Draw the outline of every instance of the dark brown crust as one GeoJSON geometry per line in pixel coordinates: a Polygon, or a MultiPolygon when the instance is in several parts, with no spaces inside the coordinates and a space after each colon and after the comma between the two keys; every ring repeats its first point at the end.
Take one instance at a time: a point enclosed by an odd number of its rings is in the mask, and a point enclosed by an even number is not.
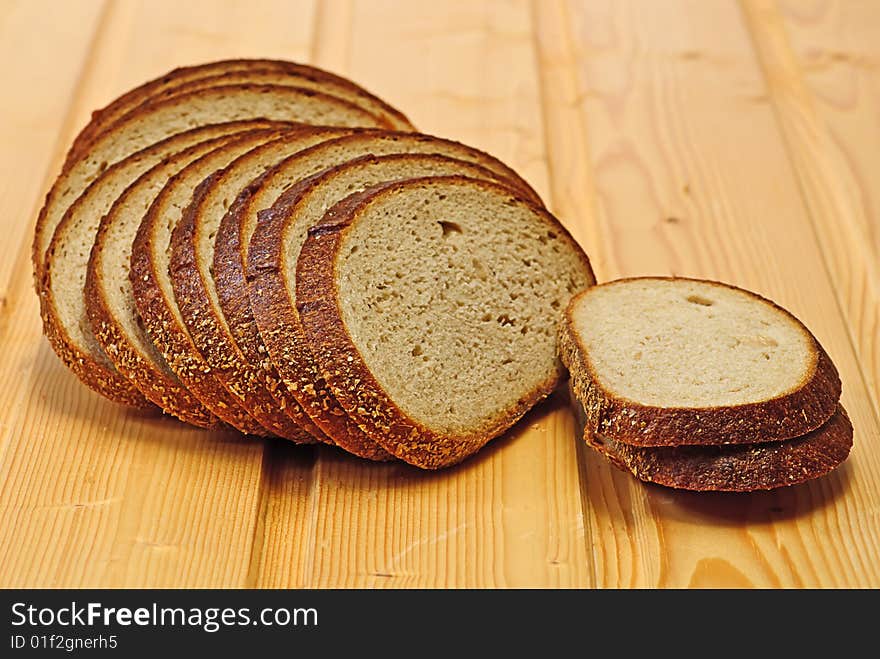
{"type": "MultiPolygon", "coordinates": [[[[471,455],[511,426],[530,408],[554,389],[559,379],[558,372],[546,382],[538,383],[530,393],[507,410],[502,411],[481,430],[467,435],[438,434],[406,415],[382,389],[369,370],[342,321],[336,286],[335,259],[344,234],[367,205],[383,196],[397,194],[411,186],[440,182],[480,187],[509,196],[516,203],[524,204],[554,226],[554,231],[566,238],[581,255],[591,281],[595,281],[588,259],[564,227],[544,209],[525,199],[518,197],[507,187],[466,177],[426,177],[380,185],[349,197],[335,205],[312,230],[300,254],[297,266],[297,309],[306,336],[321,370],[333,394],[343,407],[373,439],[396,457],[421,468],[435,469],[456,464],[471,455]]],[[[263,272],[258,268],[248,272],[260,278],[263,272]]],[[[249,263],[257,265],[264,261],[255,258],[249,263]]]]}
{"type": "MultiPolygon", "coordinates": [[[[131,122],[149,115],[162,108],[182,106],[190,99],[200,99],[210,95],[219,96],[233,92],[272,93],[310,97],[320,97],[338,107],[345,106],[351,113],[371,119],[366,123],[375,122],[375,117],[364,109],[347,101],[318,91],[289,86],[236,84],[238,85],[225,85],[193,91],[166,99],[159,99],[147,102],[137,107],[136,111],[127,115],[120,121],[115,121],[107,130],[103,131],[101,139],[110,139],[110,135],[131,122]]],[[[47,193],[37,219],[32,246],[32,261],[38,295],[43,263],[42,241],[47,234],[46,220],[48,211],[54,205],[66,182],[67,169],[64,169],[47,193]]],[[[55,227],[50,228],[54,233],[55,227]]]]}
{"type": "MultiPolygon", "coordinates": [[[[330,392],[317,364],[296,313],[288,314],[283,324],[278,322],[273,312],[258,303],[253,303],[257,316],[267,349],[289,390],[318,426],[340,446],[356,453],[368,447],[374,450],[375,444],[342,408],[330,392]]],[[[257,232],[265,232],[265,239],[278,246],[272,259],[280,263],[286,250],[283,240],[284,231],[296,222],[302,202],[316,188],[346,171],[364,166],[380,166],[384,163],[438,161],[455,165],[461,173],[497,182],[498,175],[480,165],[433,154],[415,154],[399,153],[379,157],[366,155],[327,169],[301,181],[285,192],[271,209],[260,213],[261,225],[257,232]]],[[[275,298],[278,304],[293,306],[288,283],[283,282],[286,269],[279,269],[263,284],[280,293],[275,298]]],[[[261,265],[264,269],[267,265],[264,261],[261,265]]]]}
{"type": "MultiPolygon", "coordinates": [[[[602,454],[623,471],[629,471],[641,480],[673,488],[700,491],[746,492],[795,485],[826,475],[846,460],[852,447],[853,427],[843,407],[839,406],[837,411],[823,426],[800,437],[782,441],[743,445],[663,447],[638,447],[595,436],[584,427],[583,438],[587,444],[602,454]]],[[[584,409],[569,384],[571,404],[582,429],[586,418],[584,409]]]]}
{"type": "MultiPolygon", "coordinates": [[[[172,190],[190,175],[200,164],[201,158],[186,166],[172,178],[159,194],[142,220],[133,244],[130,277],[134,292],[136,306],[151,340],[186,387],[209,409],[222,420],[243,433],[264,436],[271,434],[252,418],[213,374],[186,330],[179,322],[172,309],[179,301],[167,299],[158,281],[159,276],[153,256],[154,252],[165,247],[155,244],[155,231],[164,219],[164,205],[172,190]]],[[[277,135],[277,131],[252,131],[224,145],[221,149],[250,142],[255,146],[277,135]]],[[[187,305],[186,298],[180,300],[180,306],[187,305]]]]}
{"type": "MultiPolygon", "coordinates": [[[[292,395],[302,405],[301,393],[297,391],[300,371],[308,366],[299,362],[307,358],[298,348],[292,328],[299,325],[299,317],[289,295],[285,278],[283,234],[288,213],[301,184],[287,191],[270,210],[260,213],[260,222],[251,240],[247,268],[247,283],[251,309],[263,343],[272,361],[292,395]]],[[[336,445],[359,457],[376,461],[390,461],[393,456],[355,426],[342,408],[327,408],[327,414],[316,418],[309,405],[303,407],[336,445]],[[328,423],[333,415],[338,418],[338,423],[328,423]]],[[[332,396],[326,396],[325,400],[332,400],[332,396]]]]}
{"type": "MultiPolygon", "coordinates": [[[[215,240],[214,267],[213,273],[221,309],[236,345],[244,358],[252,363],[262,363],[268,377],[274,384],[282,379],[269,358],[251,309],[244,269],[246,252],[241,243],[241,219],[251,199],[268,173],[257,178],[240,192],[221,221],[215,240]]],[[[281,409],[303,409],[286,386],[269,386],[268,390],[281,409]]],[[[323,133],[330,139],[358,130],[330,127],[312,128],[323,133]]],[[[336,443],[311,422],[312,427],[308,428],[319,441],[330,444],[336,443]]]]}
{"type": "Polygon", "coordinates": [[[211,368],[213,373],[237,398],[246,411],[264,427],[278,436],[299,443],[312,443],[316,440],[306,429],[306,414],[301,410],[291,411],[279,409],[267,389],[272,386],[283,386],[281,382],[271,380],[259,362],[252,363],[244,358],[216,314],[197,263],[196,222],[206,196],[223,176],[222,170],[211,175],[196,187],[192,199],[172,233],[170,269],[173,289],[177,300],[187,300],[186,304],[179,307],[190,336],[211,368]]]}
{"type": "Polygon", "coordinates": [[[103,108],[92,113],[91,121],[81,130],[70,148],[62,171],[66,171],[95,141],[118,118],[157,96],[171,91],[180,92],[182,87],[209,78],[221,80],[226,73],[256,71],[275,71],[308,78],[317,81],[326,81],[346,88],[374,105],[382,108],[383,112],[400,126],[394,126],[403,130],[413,127],[408,119],[398,110],[349,80],[315,67],[281,60],[257,59],[232,59],[178,68],[139,86],[124,94],[103,108]]]}
{"type": "Polygon", "coordinates": [[[66,365],[70,367],[84,383],[114,402],[147,409],[151,407],[149,398],[125,374],[118,372],[111,360],[105,361],[107,355],[101,355],[102,359],[80,349],[71,339],[58,314],[51,282],[54,255],[60,247],[60,238],[79,211],[79,207],[87,192],[106,176],[112,176],[114,171],[125,164],[131,158],[139,158],[148,152],[163,149],[190,136],[214,130],[221,136],[220,130],[237,131],[263,126],[271,126],[271,122],[231,122],[227,124],[210,126],[176,135],[140,151],[108,168],[103,174],[90,184],[89,188],[69,207],[56,228],[44,261],[40,300],[43,329],[55,351],[66,365]]]}
{"type": "MultiPolygon", "coordinates": [[[[100,223],[89,261],[86,279],[87,312],[93,333],[119,371],[131,381],[147,398],[170,414],[189,424],[212,429],[227,428],[225,424],[208,410],[180,381],[144,358],[129,340],[125,331],[115,318],[115,314],[105,294],[107,287],[98,264],[106,236],[117,220],[121,204],[141,180],[157,168],[166,167],[169,163],[183,159],[189,160],[193,155],[221,145],[234,138],[235,133],[244,133],[247,129],[268,128],[279,125],[275,122],[247,121],[243,122],[230,122],[230,134],[196,143],[164,160],[131,184],[120,196],[100,223]]],[[[202,132],[203,129],[195,129],[186,133],[202,132]]]]}
{"type": "MultiPolygon", "coordinates": [[[[465,153],[472,155],[474,162],[486,167],[504,178],[507,183],[532,200],[540,202],[536,194],[515,172],[492,156],[484,152],[451,140],[410,133],[365,129],[356,129],[349,135],[328,137],[326,141],[283,160],[271,170],[254,181],[240,193],[221,222],[216,239],[214,267],[214,275],[221,308],[233,335],[244,355],[250,360],[255,362],[265,358],[267,352],[252,313],[245,276],[249,245],[243,244],[243,223],[246,217],[256,209],[252,209],[252,200],[266,178],[294,162],[310,158],[322,148],[334,145],[360,145],[364,153],[369,153],[373,140],[398,140],[429,142],[439,148],[453,146],[465,153]]],[[[292,394],[285,389],[278,389],[274,392],[292,399],[292,394]]]]}
{"type": "Polygon", "coordinates": [[[573,326],[572,310],[583,293],[573,298],[560,325],[558,342],[561,360],[569,369],[578,398],[584,402],[588,417],[587,426],[591,433],[636,446],[747,444],[784,440],[803,435],[823,425],[836,411],[841,391],[841,383],[836,369],[827,354],[809,330],[786,310],[759,295],[730,285],[702,280],[666,277],[646,277],[615,280],[601,285],[609,285],[624,281],[653,280],[676,280],[697,281],[740,291],[774,307],[791,318],[814,342],[816,353],[816,365],[809,377],[799,388],[776,398],[754,403],[729,407],[685,408],[666,408],[642,405],[616,396],[602,387],[573,326]]]}
{"type": "Polygon", "coordinates": [[[137,390],[124,375],[95,360],[89,355],[76,348],[69,340],[67,335],[60,323],[56,322],[54,316],[48,317],[43,315],[43,330],[53,349],[67,367],[86,385],[97,393],[114,402],[140,409],[155,409],[154,405],[137,390]]]}

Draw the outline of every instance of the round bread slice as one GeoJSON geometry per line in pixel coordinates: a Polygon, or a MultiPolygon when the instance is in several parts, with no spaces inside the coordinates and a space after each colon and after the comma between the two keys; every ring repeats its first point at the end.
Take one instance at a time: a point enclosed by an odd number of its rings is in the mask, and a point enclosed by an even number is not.
{"type": "Polygon", "coordinates": [[[597,286],[571,301],[560,329],[560,355],[570,371],[579,399],[585,402],[590,433],[637,446],[663,446],[687,444],[751,444],[799,437],[823,425],[836,411],[842,386],[833,363],[808,329],[788,312],[754,293],[716,282],[682,278],[647,277],[617,280],[597,286]]]}
{"type": "MultiPolygon", "coordinates": [[[[258,220],[259,211],[270,208],[285,190],[297,183],[322,171],[367,154],[382,155],[402,153],[438,154],[484,166],[530,199],[538,198],[535,192],[511,169],[489,154],[457,142],[420,134],[371,130],[364,130],[353,134],[332,139],[286,158],[241,191],[222,220],[216,237],[213,273],[222,314],[241,353],[249,362],[256,363],[267,360],[267,352],[250,307],[245,274],[249,245],[258,220]]],[[[287,386],[269,390],[281,409],[301,406],[294,394],[287,386]]]]}
{"type": "Polygon", "coordinates": [[[311,420],[294,399],[279,399],[270,395],[271,391],[283,386],[267,354],[258,360],[249,360],[242,354],[225,321],[217,299],[214,268],[214,238],[231,199],[252,180],[283,158],[327,139],[350,133],[352,129],[325,127],[311,127],[296,131],[257,147],[240,156],[224,169],[216,172],[199,184],[188,207],[173,232],[171,242],[171,271],[175,273],[172,284],[176,299],[187,299],[188,303],[180,307],[181,315],[193,341],[217,378],[236,395],[242,406],[265,426],[280,434],[291,419],[321,441],[333,443],[311,420]]]}
{"type": "MultiPolygon", "coordinates": [[[[586,443],[602,454],[620,469],[630,472],[641,480],[673,488],[698,491],[747,492],[772,489],[799,484],[828,474],[846,460],[852,447],[853,427],[843,407],[839,408],[823,426],[802,436],[787,440],[766,443],[710,446],[644,447],[630,445],[584,431],[583,437],[586,443]]],[[[569,385],[569,394],[575,414],[583,429],[586,418],[584,408],[569,385]]]]}
{"type": "Polygon", "coordinates": [[[179,68],[141,85],[118,98],[101,110],[94,112],[89,123],[80,133],[69,150],[65,165],[65,169],[79,158],[97,139],[104,131],[119,119],[146,102],[220,84],[230,84],[241,82],[254,84],[267,82],[266,75],[274,73],[277,81],[283,76],[289,81],[283,83],[310,89],[317,89],[349,101],[371,112],[382,120],[383,125],[402,130],[409,130],[413,127],[403,114],[383,101],[349,80],[315,67],[279,60],[255,59],[232,59],[179,68]]]}
{"type": "Polygon", "coordinates": [[[119,372],[149,400],[166,412],[190,424],[208,428],[226,427],[221,420],[213,414],[183,385],[147,336],[134,303],[134,295],[129,276],[133,241],[143,217],[156,197],[170,179],[185,166],[241,135],[251,134],[246,131],[200,142],[171,155],[145,172],[125,189],[101,220],[88,260],[85,287],[86,311],[92,335],[119,372]]]}
{"type": "Polygon", "coordinates": [[[387,458],[388,454],[358,426],[354,417],[349,416],[330,393],[313,356],[296,311],[297,301],[295,283],[285,277],[295,269],[284,265],[296,263],[309,228],[321,221],[325,210],[355,191],[381,183],[415,177],[462,174],[476,179],[497,180],[497,175],[479,165],[434,154],[398,154],[379,157],[364,156],[325,171],[303,181],[284,193],[270,210],[261,213],[261,221],[252,240],[248,271],[252,275],[249,289],[252,309],[267,350],[287,387],[316,423],[341,447],[361,457],[387,458]]]}
{"type": "Polygon", "coordinates": [[[140,224],[132,246],[130,278],[137,311],[149,338],[185,387],[219,418],[245,434],[271,436],[274,431],[261,424],[243,408],[234,393],[225,388],[194,343],[182,318],[180,307],[190,304],[187,298],[176,298],[172,281],[178,274],[170,269],[171,235],[192,197],[197,185],[214,172],[227,166],[236,158],[254,148],[279,138],[279,131],[253,131],[229,142],[183,167],[169,180],[156,197],[140,224]]]}
{"type": "Polygon", "coordinates": [[[46,255],[42,288],[45,294],[41,298],[44,331],[55,351],[84,383],[111,400],[138,407],[152,406],[128,378],[118,372],[93,335],[87,317],[84,292],[88,259],[97,234],[100,221],[123,191],[142,174],[170,155],[201,142],[251,129],[273,127],[273,122],[252,121],[210,125],[175,135],[122,160],[106,169],[67,210],[55,231],[46,255]]]}
{"type": "MultiPolygon", "coordinates": [[[[382,185],[354,194],[334,206],[310,232],[296,263],[297,310],[308,341],[333,395],[371,438],[396,457],[422,468],[433,469],[458,463],[500,434],[555,388],[563,371],[556,355],[556,326],[570,297],[595,282],[588,258],[562,225],[551,214],[497,183],[458,176],[413,179],[382,185]]],[[[283,262],[290,280],[292,262],[283,262]]]]}
{"type": "Polygon", "coordinates": [[[108,128],[83,155],[57,178],[47,196],[38,218],[33,245],[33,262],[38,292],[45,253],[55,229],[69,206],[101,172],[114,163],[148,146],[179,132],[213,123],[259,118],[324,125],[363,126],[379,126],[381,121],[369,112],[347,101],[317,91],[286,86],[268,85],[225,85],[191,92],[142,105],[132,114],[108,128]]]}

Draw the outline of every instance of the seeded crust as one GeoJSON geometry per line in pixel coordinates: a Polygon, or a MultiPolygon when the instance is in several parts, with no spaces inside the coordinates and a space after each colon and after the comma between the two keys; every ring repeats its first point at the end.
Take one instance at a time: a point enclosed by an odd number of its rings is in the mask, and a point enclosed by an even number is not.
{"type": "Polygon", "coordinates": [[[270,122],[253,121],[214,125],[172,136],[117,163],[105,170],[68,209],[56,229],[45,258],[41,288],[45,292],[40,298],[44,331],[57,355],[89,386],[112,401],[147,408],[151,406],[134,384],[118,371],[91,334],[86,317],[85,298],[83,294],[87,258],[101,219],[112,205],[112,200],[141,173],[168,156],[195,143],[243,130],[271,126],[270,122]],[[80,315],[71,319],[61,312],[56,294],[65,294],[69,297],[71,287],[80,286],[80,301],[64,299],[65,307],[77,303],[80,315]],[[70,272],[71,266],[77,267],[77,254],[83,254],[82,272],[70,272]],[[60,292],[53,284],[53,277],[58,277],[61,285],[60,292]]]}
{"type": "Polygon", "coordinates": [[[370,437],[397,458],[424,469],[436,469],[453,465],[465,459],[514,424],[528,410],[554,390],[562,375],[561,365],[546,381],[536,383],[534,389],[481,428],[469,434],[438,434],[409,416],[397,406],[373,376],[343,322],[337,297],[335,262],[346,229],[356,222],[359,212],[380,196],[398,194],[407,188],[442,181],[449,184],[475,186],[494,192],[502,191],[518,204],[523,204],[553,227],[553,232],[563,237],[579,255],[591,284],[595,281],[588,259],[564,227],[544,209],[523,198],[513,196],[509,188],[489,182],[459,176],[419,178],[379,185],[348,197],[329,210],[320,223],[313,227],[299,257],[296,277],[297,309],[307,340],[333,395],[370,437]]]}
{"type": "Polygon", "coordinates": [[[199,240],[200,235],[216,233],[220,218],[209,214],[209,200],[218,203],[220,199],[236,193],[235,181],[245,175],[250,180],[276,161],[322,140],[327,135],[338,135],[343,129],[308,128],[304,127],[254,149],[239,157],[223,170],[213,173],[197,187],[192,200],[174,231],[171,244],[171,269],[174,274],[172,282],[176,298],[189,300],[187,304],[180,307],[181,315],[194,342],[218,379],[236,395],[244,409],[265,427],[282,437],[301,442],[314,442],[316,437],[327,443],[333,442],[317,428],[295,399],[286,400],[269,392],[285,387],[267,356],[260,360],[249,361],[239,348],[209,290],[213,286],[212,257],[206,264],[201,262],[199,240]]]}
{"type": "Polygon", "coordinates": [[[356,455],[387,459],[392,457],[377,445],[358,425],[355,417],[348,415],[328,389],[302,328],[291,291],[294,283],[287,281],[286,273],[291,271],[285,263],[285,255],[289,249],[286,233],[296,228],[307,229],[301,222],[313,223],[306,213],[311,196],[324,187],[338,180],[360,181],[360,188],[370,184],[363,181],[379,179],[392,180],[401,178],[399,172],[405,171],[413,175],[442,171],[496,182],[498,176],[482,166],[443,156],[424,154],[395,154],[381,157],[367,155],[328,169],[300,182],[283,194],[272,208],[260,214],[260,225],[254,235],[249,270],[257,277],[250,282],[251,306],[265,345],[273,362],[288,388],[315,422],[341,447],[356,455]]]}
{"type": "Polygon", "coordinates": [[[143,104],[133,113],[109,127],[84,154],[58,177],[47,195],[38,217],[35,231],[32,254],[36,285],[39,293],[44,255],[56,227],[66,209],[94,178],[110,165],[160,140],[182,131],[216,122],[258,118],[286,121],[304,121],[302,113],[308,111],[312,115],[308,123],[339,124],[330,117],[348,114],[348,125],[376,126],[378,120],[374,115],[349,102],[321,92],[289,86],[240,84],[217,86],[143,104]]]}
{"type": "MultiPolygon", "coordinates": [[[[748,444],[785,440],[803,435],[823,425],[837,410],[841,384],[837,371],[828,355],[808,329],[788,312],[771,301],[748,291],[743,292],[789,316],[811,338],[815,351],[815,367],[799,388],[781,396],[756,403],[733,406],[694,408],[670,408],[642,405],[617,396],[601,386],[578,335],[572,315],[572,311],[583,293],[573,298],[560,325],[558,342],[560,357],[569,370],[577,397],[584,403],[587,414],[587,427],[590,433],[635,446],[650,446],[748,444]]],[[[618,280],[609,283],[638,280],[671,280],[676,278],[648,277],[618,280]]],[[[736,287],[716,282],[705,282],[713,285],[743,291],[736,287]]]]}
{"type": "MultiPolygon", "coordinates": [[[[244,271],[246,248],[241,245],[241,219],[270,170],[256,178],[239,193],[222,219],[215,239],[213,269],[213,277],[221,313],[226,326],[242,359],[252,364],[260,364],[267,379],[265,389],[275,402],[276,408],[297,414],[302,408],[286,386],[277,386],[281,379],[269,357],[252,314],[244,271]]],[[[350,133],[352,129],[333,127],[312,127],[311,132],[322,139],[332,139],[350,133]]],[[[302,422],[319,441],[330,444],[336,443],[308,418],[302,422]]],[[[256,157],[258,151],[254,150],[240,157],[243,164],[256,157]]]]}
{"type": "MultiPolygon", "coordinates": [[[[229,328],[244,356],[252,363],[267,361],[268,355],[250,306],[245,274],[248,251],[258,212],[269,207],[277,201],[277,192],[325,169],[365,154],[422,153],[437,153],[483,166],[529,199],[538,199],[536,193],[512,170],[489,154],[457,142],[415,133],[363,129],[348,135],[328,135],[326,141],[285,159],[254,181],[240,193],[221,222],[215,241],[214,276],[220,306],[229,328]]],[[[288,386],[270,390],[282,408],[301,404],[288,386]]],[[[323,408],[320,414],[312,414],[313,419],[326,430],[338,412],[324,414],[323,408]]]]}
{"type": "Polygon", "coordinates": [[[315,85],[324,86],[326,91],[348,100],[382,117],[388,127],[404,130],[412,129],[410,122],[402,113],[348,79],[314,67],[281,60],[255,59],[231,59],[175,69],[124,94],[103,108],[92,113],[91,119],[76,138],[68,152],[64,167],[64,171],[83,154],[109,126],[147,101],[152,101],[161,96],[170,96],[219,84],[229,84],[233,79],[252,74],[260,75],[270,72],[287,75],[293,80],[304,79],[315,85]]]}
{"type": "MultiPolygon", "coordinates": [[[[121,244],[131,245],[139,225],[143,207],[153,199],[155,191],[186,164],[195,160],[234,139],[245,132],[207,140],[193,145],[167,158],[143,174],[124,191],[102,219],[91,251],[87,270],[85,290],[86,308],[90,325],[95,337],[117,369],[147,398],[165,411],[192,425],[208,428],[225,428],[225,424],[205,407],[180,381],[148,338],[139,330],[140,336],[132,335],[122,320],[124,312],[112,298],[111,293],[119,284],[120,274],[113,270],[117,265],[107,252],[111,247],[109,240],[112,233],[122,232],[121,244]],[[111,269],[109,273],[105,271],[105,262],[111,269]]],[[[113,256],[127,269],[130,258],[125,253],[113,256]]],[[[132,298],[129,305],[134,306],[133,293],[128,291],[132,298]]],[[[246,125],[252,123],[259,126],[261,122],[241,122],[246,125]]]]}
{"type": "Polygon", "coordinates": [[[847,459],[852,445],[853,427],[842,405],[823,426],[802,436],[788,440],[746,445],[659,447],[637,447],[591,434],[584,426],[586,414],[569,381],[569,394],[572,407],[587,444],[602,454],[620,469],[630,472],[641,480],[673,488],[700,491],[746,492],[795,485],[826,475],[847,459]]]}
{"type": "Polygon", "coordinates": [[[271,437],[271,431],[264,427],[246,412],[233,395],[213,374],[212,370],[192,340],[179,314],[179,308],[191,303],[184,297],[176,300],[170,284],[177,276],[173,271],[163,271],[159,264],[170,244],[161,237],[167,233],[162,229],[175,219],[173,200],[177,197],[191,198],[194,187],[209,174],[223,167],[243,153],[280,136],[277,131],[253,131],[222,146],[180,169],[167,183],[143,218],[133,243],[130,274],[135,304],[148,336],[180,380],[206,407],[222,420],[243,433],[271,437]]]}

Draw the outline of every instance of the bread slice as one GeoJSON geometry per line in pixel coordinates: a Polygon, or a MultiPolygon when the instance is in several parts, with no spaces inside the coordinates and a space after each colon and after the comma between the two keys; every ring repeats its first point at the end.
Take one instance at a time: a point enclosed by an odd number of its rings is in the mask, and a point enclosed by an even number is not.
{"type": "Polygon", "coordinates": [[[38,291],[44,256],[55,229],[68,207],[103,170],[114,163],[148,146],[174,134],[206,124],[256,118],[319,124],[354,126],[378,126],[380,121],[369,112],[344,100],[319,92],[287,86],[263,85],[225,85],[197,91],[142,105],[132,114],[108,128],[82,156],[58,177],[48,193],[38,218],[33,247],[33,262],[38,291]]]}
{"type": "Polygon", "coordinates": [[[803,435],[823,425],[836,412],[842,386],[833,363],[811,333],[788,312],[758,295],[722,283],[681,278],[647,277],[617,280],[597,286],[571,301],[560,329],[560,353],[571,374],[578,398],[586,403],[589,432],[617,441],[642,446],[754,443],[784,440],[803,435]]]}
{"type": "Polygon", "coordinates": [[[88,259],[102,218],[122,192],[143,173],[169,156],[197,143],[250,129],[271,127],[273,122],[251,121],[219,124],[191,130],[168,138],[117,163],[104,171],[67,210],[55,231],[44,261],[42,308],[44,331],[55,351],[80,379],[97,392],[114,401],[139,407],[150,406],[147,400],[128,378],[118,372],[94,337],[87,319],[84,291],[88,259]]]}
{"type": "Polygon", "coordinates": [[[356,419],[347,414],[328,390],[302,329],[296,309],[297,301],[294,282],[286,278],[288,273],[293,274],[294,267],[284,265],[295,263],[309,228],[319,222],[327,209],[353,192],[376,184],[415,177],[459,174],[490,181],[497,180],[497,175],[480,165],[433,154],[397,154],[379,157],[364,156],[317,174],[288,190],[271,209],[261,214],[261,222],[252,239],[248,269],[252,276],[250,288],[252,310],[269,354],[288,388],[315,421],[339,446],[361,457],[385,458],[389,455],[357,425],[356,419]]]}
{"type": "Polygon", "coordinates": [[[156,196],[142,220],[132,245],[130,277],[135,306],[148,336],[185,387],[219,418],[244,434],[271,436],[272,432],[244,410],[234,394],[224,387],[191,339],[179,310],[190,303],[186,298],[176,299],[171,281],[177,276],[170,268],[170,244],[172,232],[192,198],[195,187],[208,176],[247,151],[280,137],[279,131],[251,131],[181,167],[156,196]]]}
{"type": "Polygon", "coordinates": [[[634,446],[593,434],[584,428],[587,414],[570,386],[569,396],[585,442],[605,456],[620,469],[630,472],[641,480],[673,488],[700,491],[747,492],[795,485],[826,475],[846,460],[852,447],[853,427],[842,405],[823,426],[802,436],[788,440],[754,444],[720,445],[715,446],[645,447],[634,446]]]}
{"type": "Polygon", "coordinates": [[[149,400],[166,412],[190,424],[210,428],[226,427],[221,420],[212,413],[182,384],[146,335],[134,303],[134,295],[129,276],[132,244],[142,218],[166,183],[183,167],[243,134],[251,134],[247,131],[199,142],[173,154],[142,174],[121,194],[101,220],[90,254],[86,272],[85,295],[87,318],[95,339],[120,373],[149,400]]]}
{"type": "Polygon", "coordinates": [[[253,59],[232,59],[179,68],[137,87],[118,98],[101,110],[94,112],[90,122],[80,133],[69,150],[65,165],[65,169],[82,155],[108,127],[146,102],[204,88],[241,82],[255,84],[267,84],[267,75],[274,73],[277,81],[283,76],[288,79],[284,84],[320,90],[351,102],[369,111],[381,119],[383,125],[402,130],[411,130],[412,126],[402,113],[349,80],[314,67],[281,60],[253,59]]]}
{"type": "MultiPolygon", "coordinates": [[[[265,361],[267,353],[251,310],[245,278],[245,267],[250,240],[257,223],[257,212],[271,207],[285,190],[300,181],[317,173],[366,154],[434,153],[481,165],[495,173],[530,199],[538,198],[535,192],[508,167],[490,155],[457,142],[420,134],[370,130],[363,130],[347,136],[329,140],[285,159],[252,183],[239,194],[222,220],[215,240],[214,275],[220,307],[227,324],[244,358],[253,363],[265,361]]],[[[281,408],[299,406],[299,402],[288,387],[272,388],[271,393],[281,408]]]]}
{"type": "Polygon", "coordinates": [[[257,147],[238,157],[224,169],[216,172],[200,183],[172,235],[170,269],[175,273],[172,284],[176,299],[187,299],[187,304],[180,307],[181,316],[194,343],[216,377],[235,394],[246,411],[263,425],[281,436],[289,436],[289,426],[293,422],[327,444],[332,442],[310,419],[295,400],[277,400],[269,392],[283,386],[267,355],[251,361],[243,355],[231,334],[219,306],[213,272],[214,252],[214,238],[231,199],[254,178],[283,158],[324,140],[349,133],[352,129],[325,127],[304,127],[257,147]]]}
{"type": "MultiPolygon", "coordinates": [[[[330,209],[319,224],[311,229],[297,261],[296,284],[297,308],[305,333],[332,394],[367,433],[390,453],[411,464],[430,469],[456,464],[504,431],[556,386],[563,371],[556,355],[556,326],[570,297],[595,282],[587,257],[561,224],[546,211],[496,183],[458,176],[413,179],[379,186],[352,195],[330,209]]],[[[283,262],[289,280],[293,263],[283,262]]]]}

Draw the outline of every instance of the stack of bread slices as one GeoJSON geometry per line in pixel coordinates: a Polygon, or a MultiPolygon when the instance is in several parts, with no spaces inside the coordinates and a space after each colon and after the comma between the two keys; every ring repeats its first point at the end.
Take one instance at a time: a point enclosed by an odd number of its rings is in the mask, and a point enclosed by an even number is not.
{"type": "Polygon", "coordinates": [[[314,68],[282,61],[232,60],[179,69],[134,89],[96,113],[76,139],[40,213],[33,245],[33,262],[45,332],[58,355],[86,385],[113,401],[141,408],[156,408],[199,427],[335,445],[371,461],[399,459],[425,469],[458,463],[505,430],[555,387],[564,371],[558,361],[555,328],[572,295],[596,283],[586,255],[521,177],[493,156],[457,142],[417,133],[403,114],[350,81],[314,68]]]}
{"type": "Polygon", "coordinates": [[[797,484],[826,474],[846,460],[852,445],[853,428],[840,402],[841,384],[836,368],[825,351],[803,324],[782,308],[750,292],[716,282],[679,278],[645,278],[621,279],[594,287],[572,299],[559,330],[560,356],[571,371],[570,395],[583,424],[585,441],[623,469],[646,481],[688,490],[753,491],[797,484]]]}

